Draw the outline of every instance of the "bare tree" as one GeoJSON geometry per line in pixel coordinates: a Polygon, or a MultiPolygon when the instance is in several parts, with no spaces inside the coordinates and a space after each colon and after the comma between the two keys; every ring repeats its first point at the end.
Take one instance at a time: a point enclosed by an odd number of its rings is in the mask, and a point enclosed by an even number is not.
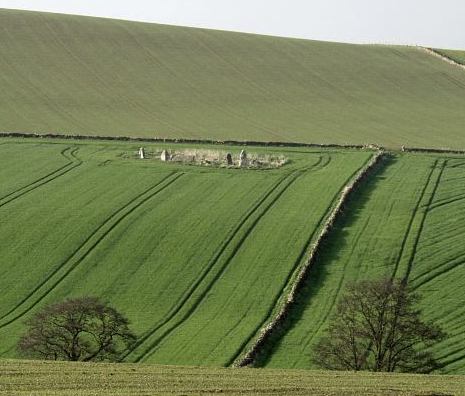
{"type": "Polygon", "coordinates": [[[124,351],[135,341],[135,337],[128,327],[129,322],[125,317],[113,308],[103,303],[99,299],[91,297],[83,297],[69,300],[48,306],[27,321],[29,329],[20,340],[18,346],[21,352],[28,356],[56,360],[83,361],[118,361],[124,351]]]}
{"type": "Polygon", "coordinates": [[[418,294],[412,293],[403,282],[387,278],[378,280],[368,280],[350,285],[338,304],[335,315],[331,320],[327,336],[321,339],[314,349],[314,361],[326,369],[347,370],[361,370],[395,372],[429,372],[438,367],[438,363],[430,352],[425,348],[443,339],[445,334],[438,325],[421,321],[421,311],[416,308],[419,298],[418,294]]]}

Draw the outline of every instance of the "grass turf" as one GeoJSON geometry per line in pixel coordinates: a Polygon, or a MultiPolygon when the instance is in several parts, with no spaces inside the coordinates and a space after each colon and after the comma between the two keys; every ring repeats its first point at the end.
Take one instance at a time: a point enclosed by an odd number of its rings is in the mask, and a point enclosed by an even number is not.
{"type": "MultiPolygon", "coordinates": [[[[373,153],[362,151],[276,149],[291,161],[281,169],[269,170],[224,169],[163,163],[158,160],[136,160],[137,145],[133,144],[71,141],[6,140],[8,149],[19,153],[24,160],[14,162],[10,156],[0,157],[0,168],[10,166],[13,170],[4,176],[2,187],[9,194],[15,187],[18,191],[0,207],[1,290],[0,319],[0,355],[12,357],[17,356],[15,345],[24,328],[23,322],[42,306],[71,296],[96,295],[108,300],[129,317],[141,341],[126,360],[186,364],[228,365],[241,352],[272,312],[302,261],[315,232],[321,225],[339,191],[373,153]],[[37,173],[37,181],[30,180],[29,170],[37,160],[40,165],[48,156],[52,165],[43,172],[53,174],[51,178],[37,173]],[[63,152],[74,153],[68,164],[63,165],[63,152]],[[23,177],[27,187],[17,185],[23,177]]],[[[147,151],[161,150],[164,145],[147,145],[147,151]]],[[[225,149],[240,151],[239,147],[225,149]]]]}
{"type": "Polygon", "coordinates": [[[340,44],[94,18],[9,10],[0,10],[2,37],[0,45],[0,130],[78,134],[160,137],[339,143],[375,143],[391,147],[418,146],[465,148],[465,112],[465,72],[413,47],[340,44]]]}
{"type": "Polygon", "coordinates": [[[442,365],[440,372],[465,374],[463,322],[463,259],[465,251],[462,243],[458,242],[463,236],[464,191],[463,182],[463,159],[451,157],[426,155],[397,155],[387,168],[363,188],[350,203],[345,218],[341,220],[323,249],[320,260],[310,275],[310,280],[291,316],[287,332],[273,340],[259,364],[269,367],[288,367],[305,368],[316,367],[311,351],[323,333],[347,282],[371,277],[386,276],[407,277],[410,283],[424,298],[422,305],[425,319],[441,324],[448,334],[447,338],[435,347],[435,352],[442,365]]]}

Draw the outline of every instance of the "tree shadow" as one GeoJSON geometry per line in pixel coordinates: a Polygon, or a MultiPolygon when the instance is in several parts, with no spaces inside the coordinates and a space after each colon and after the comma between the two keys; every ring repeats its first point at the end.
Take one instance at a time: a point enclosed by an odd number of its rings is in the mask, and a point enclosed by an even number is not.
{"type": "Polygon", "coordinates": [[[345,248],[349,245],[348,228],[352,226],[363,217],[363,212],[376,188],[386,179],[386,171],[399,159],[395,156],[389,156],[382,164],[377,166],[371,171],[370,175],[363,180],[361,185],[348,196],[342,211],[338,216],[332,228],[326,238],[322,241],[314,262],[307,273],[303,283],[303,287],[298,290],[296,297],[289,310],[285,320],[281,325],[271,336],[258,355],[255,361],[255,366],[260,367],[266,366],[274,353],[282,343],[285,336],[301,320],[308,305],[312,298],[325,288],[325,283],[328,277],[328,265],[340,259],[345,248]]]}

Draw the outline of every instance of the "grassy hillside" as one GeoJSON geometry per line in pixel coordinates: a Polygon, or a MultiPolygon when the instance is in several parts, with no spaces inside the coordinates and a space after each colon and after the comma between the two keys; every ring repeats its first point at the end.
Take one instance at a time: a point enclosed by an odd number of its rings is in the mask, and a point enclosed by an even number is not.
{"type": "Polygon", "coordinates": [[[415,48],[388,46],[362,46],[291,39],[83,17],[8,10],[0,10],[2,37],[0,44],[0,131],[56,132],[76,134],[150,136],[248,140],[347,143],[374,143],[396,147],[403,145],[465,148],[465,72],[415,48]]]}
{"type": "MultiPolygon", "coordinates": [[[[277,148],[290,162],[281,168],[266,170],[228,169],[161,162],[158,156],[145,160],[136,159],[137,145],[125,143],[31,140],[3,140],[1,146],[0,171],[0,287],[2,294],[0,305],[0,356],[17,357],[15,345],[24,328],[23,321],[45,304],[80,295],[97,295],[107,299],[129,317],[140,340],[126,360],[183,364],[228,365],[240,353],[273,311],[305,257],[316,231],[320,228],[340,190],[373,153],[365,151],[307,150],[277,148]]],[[[146,145],[147,153],[159,153],[164,145],[146,145]]],[[[238,153],[238,147],[220,148],[238,153]]]]}
{"type": "Polygon", "coordinates": [[[465,345],[464,326],[464,263],[465,249],[463,243],[465,205],[464,168],[464,158],[409,155],[395,157],[391,165],[367,186],[352,202],[345,218],[334,232],[323,252],[321,260],[310,277],[311,281],[300,297],[299,304],[292,314],[288,332],[274,342],[260,363],[269,367],[316,367],[311,358],[311,349],[322,335],[343,287],[350,281],[384,275],[407,278],[413,288],[423,296],[422,308],[426,319],[442,325],[448,334],[446,340],[438,344],[434,351],[442,363],[442,372],[465,374],[465,359],[463,351],[465,345]]]}
{"type": "Polygon", "coordinates": [[[399,395],[465,395],[465,377],[459,376],[389,375],[383,374],[289,370],[271,370],[229,369],[123,364],[101,364],[28,361],[0,361],[0,395],[22,395],[26,394],[64,396],[69,395],[140,395],[144,394],[171,395],[201,395],[225,394],[230,395],[342,395],[374,395],[378,396],[399,395]]]}

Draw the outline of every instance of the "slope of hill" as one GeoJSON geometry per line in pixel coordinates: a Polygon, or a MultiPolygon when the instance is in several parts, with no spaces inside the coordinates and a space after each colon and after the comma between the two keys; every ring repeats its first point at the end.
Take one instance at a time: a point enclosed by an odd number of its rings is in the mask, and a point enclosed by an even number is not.
{"type": "Polygon", "coordinates": [[[41,395],[54,396],[77,395],[86,396],[101,395],[105,396],[130,395],[231,395],[308,395],[335,396],[343,394],[348,396],[369,395],[383,396],[430,395],[464,395],[465,377],[461,376],[416,375],[372,373],[365,373],[289,370],[259,370],[191,367],[123,364],[105,364],[28,361],[0,361],[0,395],[41,395]]]}
{"type": "MultiPolygon", "coordinates": [[[[140,339],[126,360],[178,364],[228,365],[232,362],[271,314],[300,266],[340,191],[352,176],[372,156],[372,152],[351,150],[277,149],[291,161],[281,168],[265,170],[216,168],[160,162],[159,156],[144,160],[136,159],[137,145],[126,143],[26,140],[8,140],[1,142],[0,171],[0,291],[0,356],[17,357],[16,343],[24,328],[24,321],[42,306],[71,296],[96,295],[108,300],[128,315],[140,339]],[[35,164],[36,172],[29,172],[35,164]]],[[[163,145],[146,145],[147,153],[159,152],[163,145]]]]}
{"type": "Polygon", "coordinates": [[[321,42],[75,16],[8,10],[0,10],[1,43],[0,48],[0,131],[56,132],[72,134],[119,135],[277,141],[348,143],[374,143],[395,147],[402,145],[465,148],[465,73],[416,48],[391,46],[353,45],[321,42]]]}
{"type": "Polygon", "coordinates": [[[339,224],[322,253],[319,264],[310,276],[310,281],[300,297],[299,303],[293,313],[288,332],[280,339],[275,341],[261,363],[270,367],[286,367],[303,368],[316,367],[311,357],[313,347],[321,337],[335,309],[335,305],[347,282],[379,276],[394,276],[408,280],[412,288],[424,298],[421,306],[426,319],[441,325],[448,334],[447,338],[436,346],[434,350],[441,363],[443,372],[464,374],[465,370],[464,347],[465,343],[464,278],[465,248],[463,244],[465,214],[464,157],[422,156],[410,154],[394,158],[392,164],[360,193],[349,208],[346,219],[339,224]]]}

